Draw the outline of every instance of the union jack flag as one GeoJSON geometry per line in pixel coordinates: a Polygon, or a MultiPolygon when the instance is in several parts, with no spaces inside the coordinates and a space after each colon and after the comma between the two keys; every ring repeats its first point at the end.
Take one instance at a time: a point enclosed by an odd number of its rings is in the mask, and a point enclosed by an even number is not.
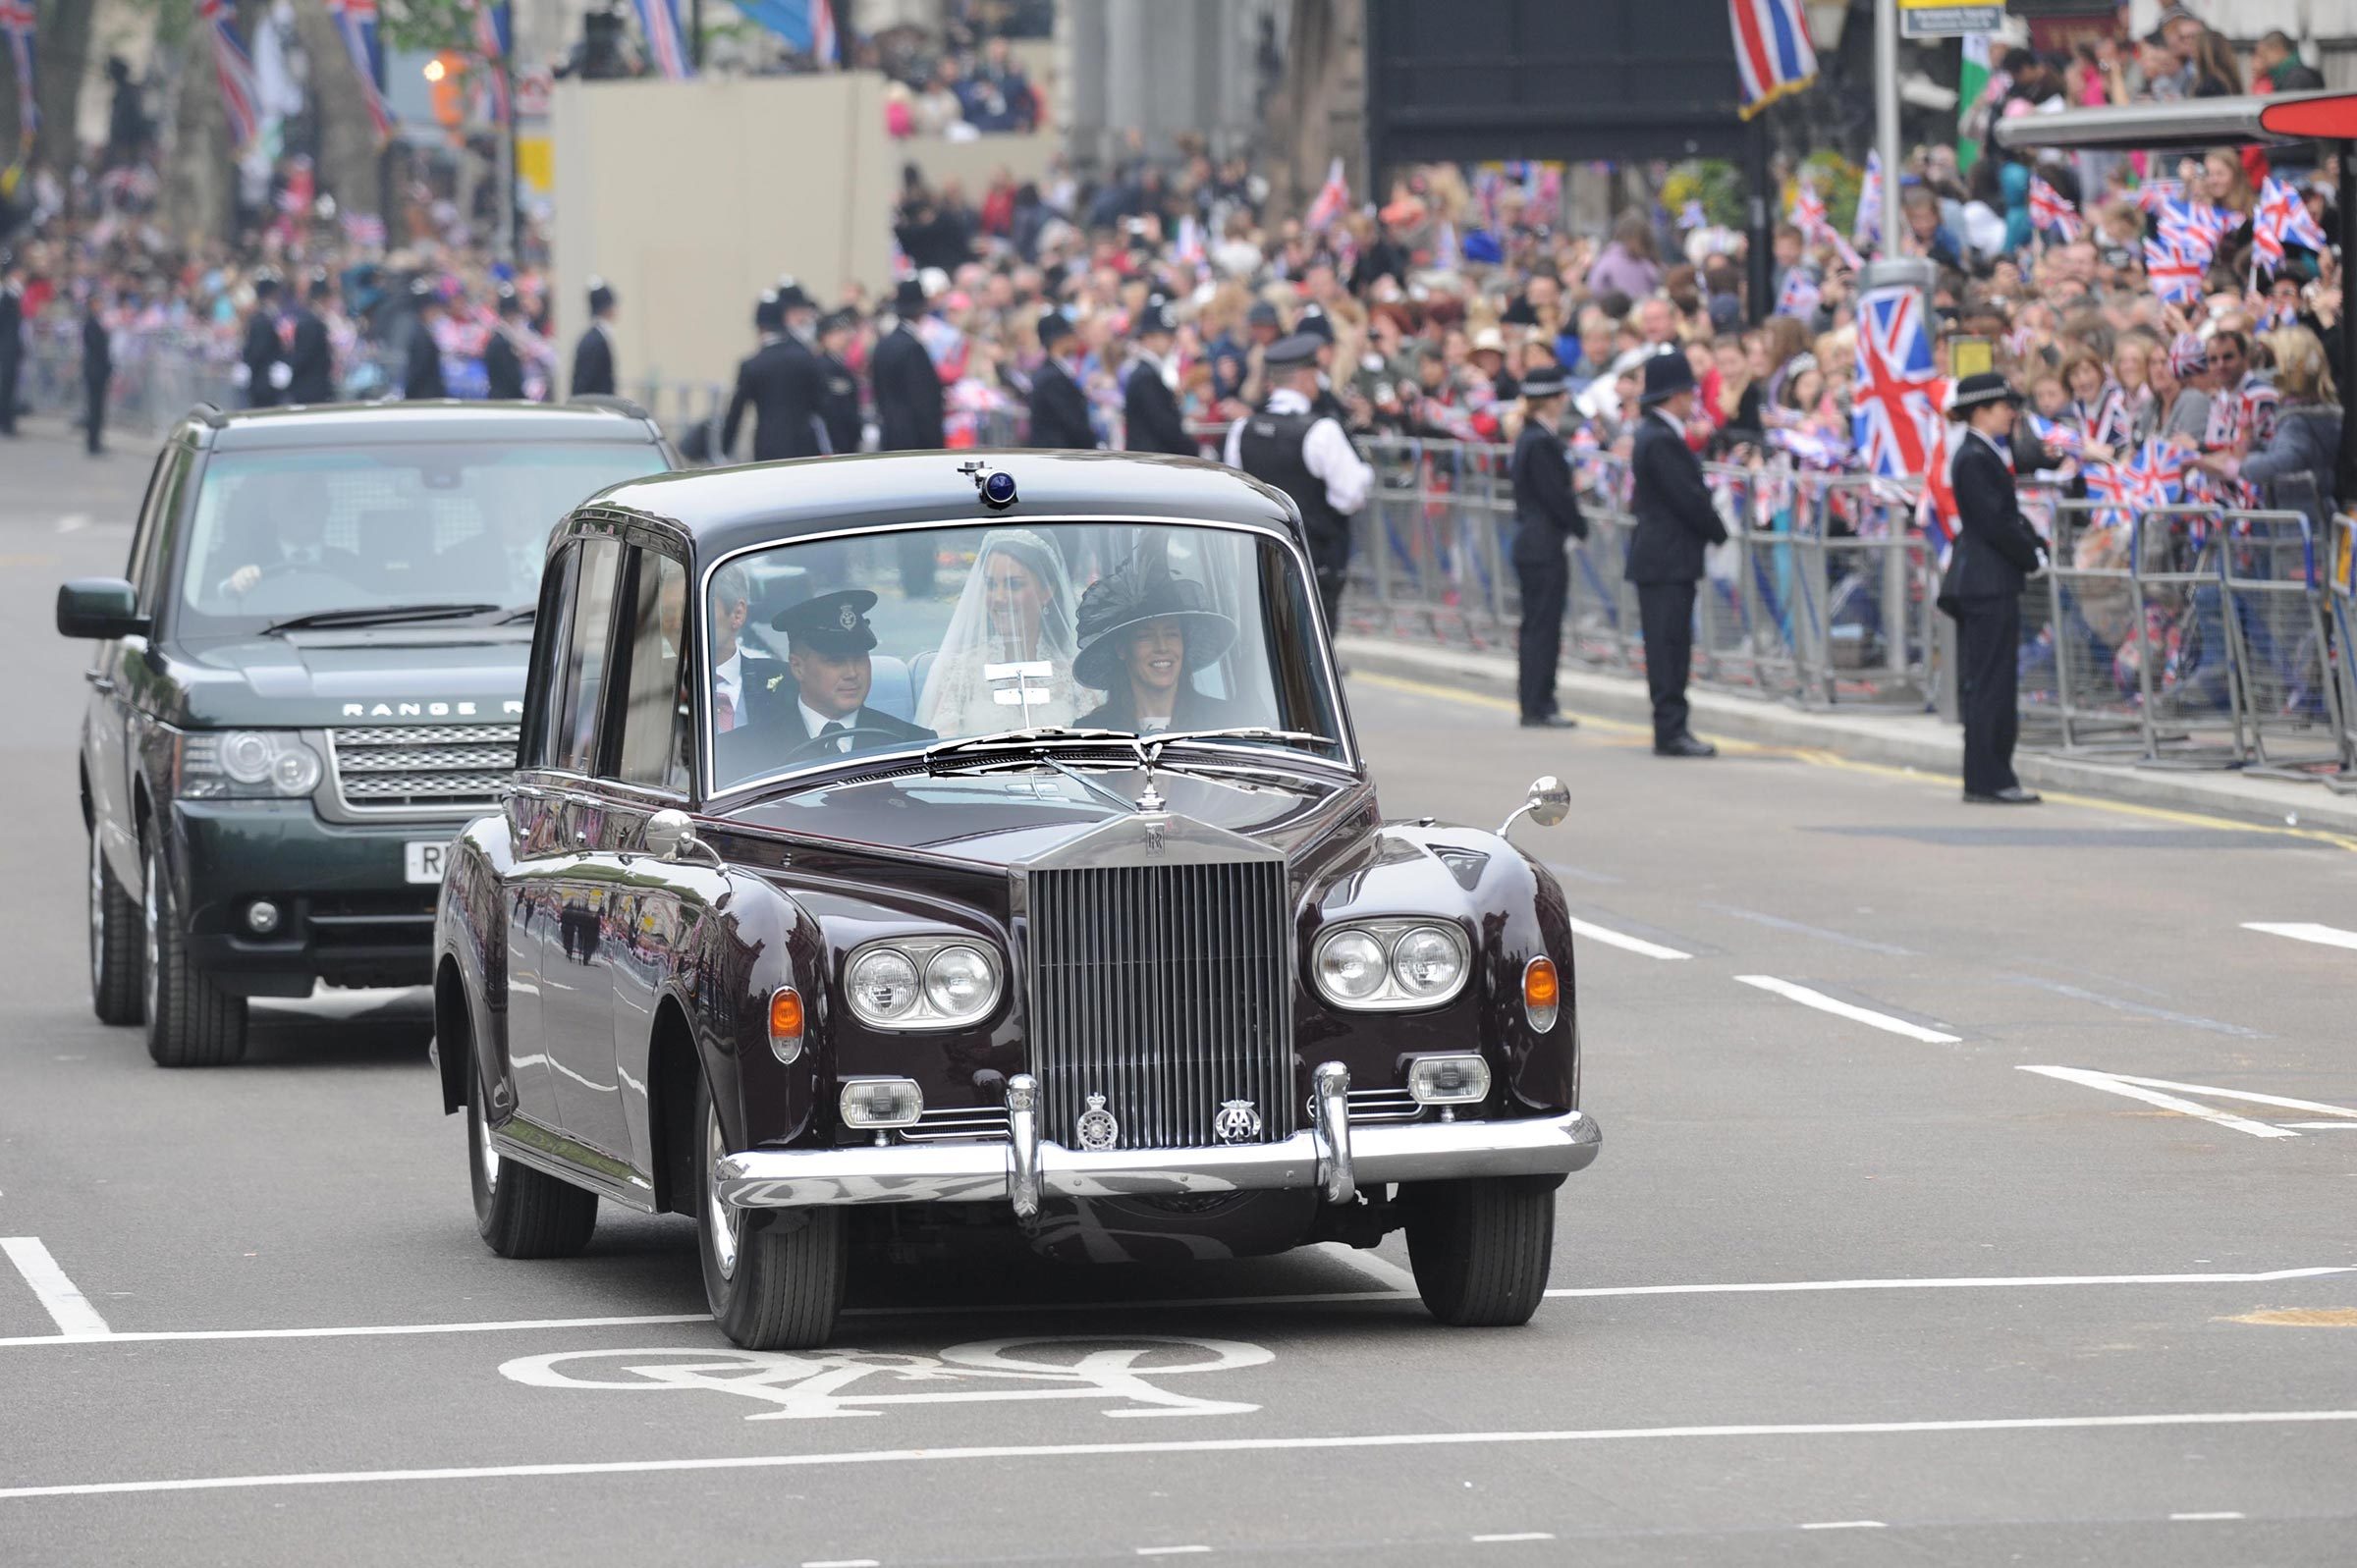
{"type": "Polygon", "coordinates": [[[1742,97],[1741,117],[1748,119],[1781,96],[1807,87],[1817,76],[1817,61],[1800,0],[1730,0],[1731,28],[1742,97]]]}
{"type": "Polygon", "coordinates": [[[1836,438],[1818,431],[1802,428],[1778,428],[1768,432],[1769,444],[1788,453],[1805,467],[1831,470],[1845,466],[1851,450],[1836,438]]]}
{"type": "Polygon", "coordinates": [[[2031,435],[2048,450],[2065,457],[2085,458],[2086,438],[2081,431],[2061,421],[2049,419],[2033,412],[2027,412],[2024,416],[2031,435]]]}
{"type": "Polygon", "coordinates": [[[1805,179],[1796,184],[1789,213],[1790,222],[1806,239],[1829,244],[1848,267],[1854,270],[1864,265],[1860,255],[1831,223],[1829,213],[1823,198],[1805,179]]]}
{"type": "Polygon", "coordinates": [[[490,123],[505,126],[512,121],[513,109],[507,64],[513,23],[511,6],[503,0],[471,0],[474,51],[484,64],[490,123]]]}
{"type": "Polygon", "coordinates": [[[674,0],[634,0],[651,62],[659,75],[667,80],[685,80],[693,74],[674,0]]]}
{"type": "Polygon", "coordinates": [[[1958,510],[1952,484],[1952,463],[1954,453],[1953,428],[1943,418],[1938,418],[1925,471],[1923,493],[1919,504],[1917,520],[1925,535],[1935,544],[1937,563],[1944,568],[1958,530],[1958,510]]]}
{"type": "Polygon", "coordinates": [[[0,30],[7,34],[14,59],[18,84],[18,103],[21,145],[29,148],[38,127],[35,61],[37,17],[31,0],[0,0],[0,30]]]}
{"type": "Polygon", "coordinates": [[[1920,292],[1903,286],[1875,290],[1862,297],[1858,313],[1856,382],[1853,397],[1853,443],[1865,471],[1891,479],[1924,475],[1940,416],[1932,402],[1935,367],[1920,292]]]}
{"type": "Polygon", "coordinates": [[[380,31],[377,0],[328,0],[328,7],[362,87],[362,96],[374,130],[380,142],[390,139],[399,122],[383,95],[384,61],[380,31]]]}
{"type": "Polygon", "coordinates": [[[1302,218],[1305,231],[1314,232],[1325,228],[1343,216],[1350,204],[1343,158],[1337,157],[1332,160],[1328,177],[1302,218]]]}
{"type": "Polygon", "coordinates": [[[2271,176],[2266,180],[2253,220],[2254,263],[2272,269],[2281,266],[2287,243],[2321,253],[2329,249],[2329,241],[2296,190],[2284,181],[2271,176]]]}
{"type": "Polygon", "coordinates": [[[1852,241],[1858,247],[1870,247],[1882,243],[1881,219],[1883,173],[1878,150],[1869,150],[1853,222],[1852,241]]]}
{"type": "Polygon", "coordinates": [[[1813,313],[1819,304],[1821,292],[1815,278],[1803,267],[1796,265],[1787,272],[1775,308],[1776,314],[1805,317],[1813,313]]]}
{"type": "Polygon", "coordinates": [[[2186,482],[2193,457],[2174,442],[2155,439],[2144,442],[2127,463],[2102,462],[2089,465],[2085,477],[2090,498],[2102,504],[2098,516],[2099,525],[2113,526],[2154,508],[2178,504],[2184,500],[2186,482]]]}
{"type": "Polygon", "coordinates": [[[2198,251],[2206,264],[2220,243],[2236,225],[2235,219],[2220,209],[2199,200],[2169,197],[2160,201],[2157,212],[2159,237],[2165,242],[2181,243],[2198,251]]]}
{"type": "Polygon", "coordinates": [[[2165,303],[2190,303],[2201,296],[2209,255],[2192,249],[2185,239],[2164,240],[2147,239],[2144,245],[2147,277],[2158,297],[2165,303]]]}
{"type": "Polygon", "coordinates": [[[236,25],[234,10],[225,0],[195,0],[198,19],[210,28],[214,66],[233,146],[242,151],[253,142],[259,132],[258,87],[253,63],[236,25]]]}
{"type": "Polygon", "coordinates": [[[2033,176],[2029,194],[2029,211],[2033,229],[2040,232],[2055,231],[2064,244],[2077,241],[2084,232],[2075,205],[2042,178],[2033,176]]]}
{"type": "Polygon", "coordinates": [[[2165,202],[2181,199],[2184,194],[2183,181],[2170,179],[2146,179],[2137,188],[2136,196],[2139,207],[2147,216],[2159,216],[2165,202]]]}

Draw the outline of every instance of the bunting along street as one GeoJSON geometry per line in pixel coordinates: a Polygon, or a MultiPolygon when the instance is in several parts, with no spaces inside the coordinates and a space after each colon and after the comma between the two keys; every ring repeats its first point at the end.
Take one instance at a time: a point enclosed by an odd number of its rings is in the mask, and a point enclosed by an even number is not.
{"type": "Polygon", "coordinates": [[[607,1211],[584,1258],[505,1263],[472,1232],[461,1122],[440,1116],[415,1000],[368,993],[272,1008],[242,1067],[168,1073],[89,1013],[72,759],[85,650],[47,628],[54,581],[118,568],[146,463],[130,454],[94,463],[48,434],[19,444],[1,506],[11,876],[0,1153],[0,1525],[10,1563],[337,1561],[1113,1562],[1165,1554],[1267,1563],[1888,1561],[1892,1537],[1929,1560],[2177,1563],[2332,1558],[2346,1544],[2357,1452],[2357,1133],[2347,1027],[2357,844],[2093,802],[2059,801],[2033,821],[1956,818],[1953,783],[1736,746],[1709,770],[1657,760],[1633,730],[1520,730],[1489,700],[1361,676],[1350,693],[1390,812],[1495,824],[1541,771],[1571,784],[1569,821],[1514,835],[1555,869],[1578,926],[1586,1104],[1611,1131],[1606,1158],[1561,1191],[1552,1297],[1524,1330],[1442,1330],[1416,1304],[1399,1244],[1164,1269],[1059,1269],[1012,1249],[860,1257],[837,1350],[766,1358],[733,1349],[707,1319],[688,1223],[607,1211]]]}

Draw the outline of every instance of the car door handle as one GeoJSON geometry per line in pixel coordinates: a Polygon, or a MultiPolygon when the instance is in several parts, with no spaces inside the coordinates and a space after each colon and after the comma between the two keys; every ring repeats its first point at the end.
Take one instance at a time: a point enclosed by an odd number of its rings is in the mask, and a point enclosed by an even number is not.
{"type": "Polygon", "coordinates": [[[111,695],[116,689],[116,683],[113,677],[101,671],[93,670],[85,672],[85,678],[98,693],[111,695]]]}

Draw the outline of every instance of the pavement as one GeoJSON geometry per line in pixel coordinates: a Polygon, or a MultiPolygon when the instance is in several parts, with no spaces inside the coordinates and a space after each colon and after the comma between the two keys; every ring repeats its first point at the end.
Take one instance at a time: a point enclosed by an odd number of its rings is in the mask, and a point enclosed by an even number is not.
{"type": "Polygon", "coordinates": [[[49,433],[0,447],[0,1561],[16,1568],[93,1564],[1113,1564],[1168,1558],[1252,1564],[2342,1564],[2357,1514],[2357,1075],[2349,1022],[2357,930],[2357,844],[2326,832],[2093,796],[2026,812],[1968,811],[1937,773],[1758,741],[1704,765],[1655,760],[1639,728],[1598,712],[1576,732],[1520,731],[1506,699],[1354,663],[1349,699],[1389,812],[1496,824],[1542,772],[1570,784],[1570,818],[1514,838],[1555,868],[1579,930],[1574,984],[1603,1158],[1561,1189],[1552,1297],[1521,1330],[1442,1330],[1413,1300],[1399,1244],[1170,1269],[1064,1269],[987,1246],[914,1258],[863,1252],[840,1347],[821,1356],[746,1357],[705,1320],[689,1223],[608,1212],[583,1258],[502,1262],[472,1232],[461,1122],[441,1116],[416,998],[375,993],[272,1006],[244,1066],[169,1074],[88,1009],[73,761],[87,653],[48,629],[57,578],[118,569],[148,462],[133,452],[93,461],[49,433]]]}

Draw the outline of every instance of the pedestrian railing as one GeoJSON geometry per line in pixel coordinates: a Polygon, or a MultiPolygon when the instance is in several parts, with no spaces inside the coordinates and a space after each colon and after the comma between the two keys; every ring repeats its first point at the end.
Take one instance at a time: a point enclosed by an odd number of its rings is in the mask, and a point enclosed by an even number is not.
{"type": "Polygon", "coordinates": [[[2325,781],[2337,792],[2357,792],[2357,521],[2344,514],[2330,518],[2330,547],[2326,563],[2329,636],[2344,768],[2325,781]]]}
{"type": "MultiPolygon", "coordinates": [[[[196,403],[210,403],[223,407],[235,406],[236,395],[232,364],[129,334],[121,335],[107,388],[104,428],[127,435],[157,436],[166,432],[196,403]]],[[[36,340],[21,363],[19,389],[20,402],[34,413],[57,414],[79,427],[85,418],[86,403],[82,354],[79,346],[47,338],[36,340]]]]}

